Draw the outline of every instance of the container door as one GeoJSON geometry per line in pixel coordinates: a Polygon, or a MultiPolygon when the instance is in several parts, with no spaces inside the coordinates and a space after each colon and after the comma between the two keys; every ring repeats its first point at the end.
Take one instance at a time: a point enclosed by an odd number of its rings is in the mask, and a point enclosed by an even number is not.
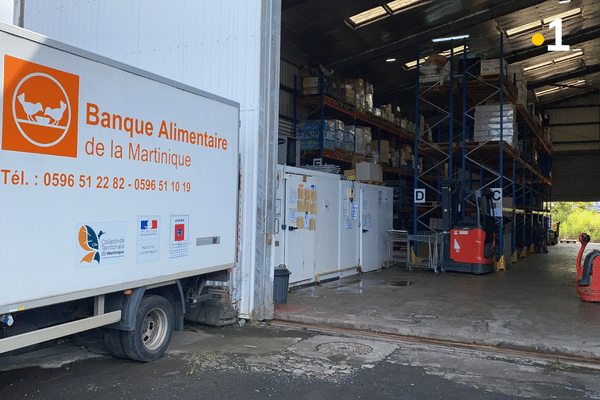
{"type": "Polygon", "coordinates": [[[286,199],[285,192],[285,183],[282,165],[278,165],[277,168],[276,190],[275,209],[275,233],[273,237],[274,243],[274,266],[276,267],[281,264],[285,264],[284,244],[285,236],[285,229],[282,227],[286,225],[285,216],[286,205],[285,201],[286,199]]]}
{"type": "Polygon", "coordinates": [[[339,234],[339,223],[338,223],[340,204],[339,195],[339,175],[331,174],[320,174],[314,176],[315,182],[315,192],[312,197],[316,200],[317,208],[315,232],[316,243],[315,262],[315,274],[321,274],[320,280],[329,279],[339,276],[338,252],[339,234]]]}
{"type": "Polygon", "coordinates": [[[316,224],[315,215],[311,211],[312,204],[310,191],[315,189],[314,178],[309,176],[292,174],[286,174],[285,182],[286,192],[286,214],[285,247],[285,262],[287,269],[291,272],[290,283],[294,285],[310,283],[314,281],[315,271],[315,232],[316,224]]]}
{"type": "Polygon", "coordinates": [[[363,272],[367,272],[375,270],[379,268],[378,228],[378,187],[366,184],[357,184],[360,189],[359,205],[360,211],[360,262],[363,272]]]}
{"type": "Polygon", "coordinates": [[[390,187],[380,187],[378,190],[378,237],[379,253],[378,251],[379,259],[378,264],[381,265],[388,262],[390,259],[390,240],[388,230],[393,230],[393,212],[392,208],[393,204],[393,189],[390,187]]]}
{"type": "MultiPolygon", "coordinates": [[[[350,181],[340,181],[340,193],[339,197],[341,202],[339,213],[339,228],[340,232],[339,249],[339,260],[340,269],[344,269],[360,265],[359,256],[360,227],[359,210],[359,198],[360,194],[354,189],[354,182],[350,181]]],[[[355,274],[357,271],[340,271],[340,276],[355,274]]]]}

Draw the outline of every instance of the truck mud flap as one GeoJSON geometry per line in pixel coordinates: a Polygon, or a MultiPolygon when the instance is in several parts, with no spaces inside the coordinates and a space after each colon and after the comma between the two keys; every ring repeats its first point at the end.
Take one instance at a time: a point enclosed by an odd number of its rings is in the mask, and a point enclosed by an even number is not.
{"type": "Polygon", "coordinates": [[[231,325],[235,323],[237,319],[237,313],[231,303],[230,297],[227,288],[223,287],[207,287],[205,290],[207,296],[210,295],[209,299],[198,303],[192,307],[188,307],[185,314],[185,319],[193,322],[220,327],[221,326],[231,325]]]}

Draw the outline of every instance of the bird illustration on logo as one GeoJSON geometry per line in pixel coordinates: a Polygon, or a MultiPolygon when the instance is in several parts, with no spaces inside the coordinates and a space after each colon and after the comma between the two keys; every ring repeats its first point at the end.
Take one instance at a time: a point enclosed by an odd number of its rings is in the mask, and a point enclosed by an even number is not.
{"type": "Polygon", "coordinates": [[[23,92],[16,97],[18,99],[29,121],[44,125],[58,126],[68,105],[63,101],[59,100],[59,108],[44,107],[40,102],[35,103],[26,101],[25,98],[25,93],[23,92]],[[38,113],[43,112],[43,115],[38,113]]]}
{"type": "Polygon", "coordinates": [[[52,125],[58,125],[58,124],[62,118],[63,115],[67,105],[62,101],[60,101],[60,107],[58,108],[53,109],[49,107],[47,107],[46,106],[44,115],[50,117],[53,121],[52,125]]]}
{"type": "Polygon", "coordinates": [[[33,104],[35,103],[27,102],[25,99],[25,93],[21,93],[21,94],[17,96],[17,97],[23,108],[26,114],[29,121],[35,121],[34,117],[33,116],[39,112],[44,110],[43,109],[42,104],[38,102],[38,103],[33,104]]]}
{"type": "Polygon", "coordinates": [[[100,253],[98,252],[99,246],[99,238],[106,232],[100,231],[97,236],[95,232],[89,225],[84,225],[80,228],[78,237],[80,246],[85,250],[89,252],[81,259],[80,263],[85,262],[90,263],[94,260],[100,263],[100,253]]]}
{"type": "Polygon", "coordinates": [[[78,136],[79,88],[79,76],[71,73],[5,55],[3,61],[4,96],[0,97],[2,108],[0,146],[4,150],[76,158],[78,154],[77,140],[78,136]]]}

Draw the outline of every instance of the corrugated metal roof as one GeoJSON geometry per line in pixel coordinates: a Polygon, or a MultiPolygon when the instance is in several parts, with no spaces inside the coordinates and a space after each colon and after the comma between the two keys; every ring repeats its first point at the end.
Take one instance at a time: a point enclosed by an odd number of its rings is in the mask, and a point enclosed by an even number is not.
{"type": "MultiPolygon", "coordinates": [[[[585,79],[588,90],[595,90],[600,84],[596,72],[600,71],[600,3],[596,0],[574,0],[564,5],[555,0],[466,1],[448,0],[435,1],[354,30],[343,22],[346,18],[374,7],[384,5],[386,1],[349,0],[345,1],[283,0],[282,29],[282,57],[297,65],[314,67],[322,64],[350,78],[360,77],[374,84],[376,92],[383,103],[403,97],[403,92],[412,87],[415,80],[413,71],[404,71],[399,65],[416,59],[416,46],[420,44],[421,54],[426,56],[449,48],[448,43],[433,44],[431,38],[469,34],[468,44],[471,52],[484,58],[498,58],[500,51],[500,33],[536,20],[540,21],[572,9],[581,8],[581,14],[562,22],[563,43],[583,50],[584,54],[579,63],[571,65],[572,69],[564,81],[556,81],[560,74],[565,73],[565,64],[550,72],[539,70],[527,74],[530,81],[538,88],[542,88],[546,80],[551,85],[564,83],[575,78],[585,79]],[[385,58],[396,58],[396,63],[386,63],[385,58]]],[[[533,64],[553,59],[565,52],[549,52],[547,45],[554,43],[555,31],[546,23],[543,28],[510,38],[504,37],[504,55],[509,63],[533,64]],[[537,48],[531,41],[533,33],[542,33],[546,42],[537,48]]],[[[584,92],[578,88],[576,92],[565,90],[543,97],[542,102],[555,100],[561,97],[584,92]]]]}

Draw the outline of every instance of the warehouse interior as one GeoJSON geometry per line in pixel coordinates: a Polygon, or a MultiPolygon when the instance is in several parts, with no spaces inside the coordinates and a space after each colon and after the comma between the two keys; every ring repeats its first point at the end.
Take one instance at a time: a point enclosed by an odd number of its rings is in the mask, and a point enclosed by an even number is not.
{"type": "Polygon", "coordinates": [[[333,72],[342,79],[360,78],[374,86],[374,103],[400,105],[402,116],[414,122],[415,94],[415,68],[407,70],[406,63],[414,62],[418,49],[422,59],[464,45],[463,40],[433,43],[432,39],[470,35],[465,40],[469,55],[484,60],[499,59],[501,32],[503,37],[503,57],[508,65],[520,65],[524,68],[527,87],[527,103],[537,106],[535,112],[547,116],[544,127],[550,134],[552,142],[552,199],[556,201],[596,201],[600,196],[598,186],[572,179],[569,171],[580,171],[584,164],[592,176],[598,176],[598,165],[592,161],[599,149],[598,110],[598,85],[600,81],[600,63],[598,47],[600,43],[600,6],[595,1],[486,1],[464,2],[451,1],[385,2],[370,1],[326,2],[296,0],[282,2],[282,28],[281,41],[282,73],[280,97],[280,133],[290,133],[289,123],[293,118],[293,76],[317,76],[322,71],[333,72]],[[562,14],[568,17],[562,17],[562,43],[571,47],[569,52],[548,51],[548,46],[554,43],[554,30],[548,24],[562,14]],[[361,25],[353,25],[350,18],[368,11],[382,14],[361,25]],[[538,47],[531,42],[535,32],[543,35],[546,42],[538,47]],[[405,11],[394,12],[395,6],[405,11]]]}
{"type": "MultiPolygon", "coordinates": [[[[346,175],[342,178],[393,188],[393,230],[408,235],[406,251],[396,258],[393,236],[388,263],[375,275],[354,275],[356,271],[338,263],[339,273],[310,280],[296,280],[292,271],[288,303],[275,306],[276,319],[452,340],[492,344],[506,343],[538,346],[544,350],[598,356],[596,349],[586,345],[598,309],[594,303],[582,303],[575,290],[577,244],[555,246],[556,226],[552,224],[550,206],[551,201],[600,201],[598,156],[600,152],[600,3],[591,0],[459,1],[348,1],[284,0],[282,4],[279,145],[279,163],[346,175]],[[443,257],[417,236],[430,238],[444,230],[442,182],[449,178],[458,180],[463,189],[499,188],[502,198],[501,213],[495,228],[500,248],[491,274],[444,274],[443,257]],[[358,178],[364,162],[380,165],[379,178],[358,178]],[[424,189],[425,201],[416,205],[416,189],[424,189]],[[535,281],[535,296],[526,288],[535,281]],[[494,109],[496,120],[485,113],[494,109]]],[[[324,241],[304,241],[304,246],[317,246],[324,241]]]]}
{"type": "MultiPolygon", "coordinates": [[[[185,2],[188,8],[170,7],[159,13],[136,2],[17,2],[15,24],[69,44],[239,102],[241,169],[239,259],[229,284],[238,318],[272,319],[271,292],[278,292],[280,263],[292,271],[287,303],[275,305],[275,319],[435,338],[448,331],[446,339],[542,348],[549,332],[554,331],[554,351],[573,353],[571,344],[579,348],[578,354],[595,354],[598,306],[580,301],[575,290],[577,245],[546,246],[545,239],[553,228],[549,210],[549,201],[600,201],[598,154],[600,150],[600,4],[592,0],[531,0],[487,1],[427,0],[365,1],[272,0],[241,3],[232,10],[210,2],[185,2]],[[490,235],[500,248],[489,267],[500,271],[445,271],[437,239],[445,229],[442,183],[450,177],[467,190],[500,189],[502,201],[490,235]],[[386,230],[417,236],[406,246],[396,254],[386,230]],[[103,17],[108,13],[134,17],[135,24],[103,17]],[[423,203],[415,203],[416,190],[423,190],[423,203]],[[549,50],[560,44],[570,49],[549,50]]],[[[478,208],[477,202],[460,201],[460,214],[478,208]]]]}

